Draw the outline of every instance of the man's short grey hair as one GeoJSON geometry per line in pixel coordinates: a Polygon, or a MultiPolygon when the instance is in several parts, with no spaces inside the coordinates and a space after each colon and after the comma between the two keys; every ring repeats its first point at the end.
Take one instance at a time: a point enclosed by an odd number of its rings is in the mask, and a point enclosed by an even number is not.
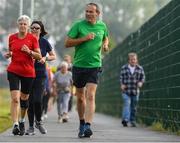
{"type": "Polygon", "coordinates": [[[21,15],[17,20],[17,24],[21,21],[23,20],[27,21],[29,27],[31,23],[31,20],[29,16],[25,15],[21,15]]]}
{"type": "Polygon", "coordinates": [[[138,58],[137,54],[133,52],[129,52],[131,53],[128,53],[128,59],[129,61],[130,57],[134,57],[138,58]]]}

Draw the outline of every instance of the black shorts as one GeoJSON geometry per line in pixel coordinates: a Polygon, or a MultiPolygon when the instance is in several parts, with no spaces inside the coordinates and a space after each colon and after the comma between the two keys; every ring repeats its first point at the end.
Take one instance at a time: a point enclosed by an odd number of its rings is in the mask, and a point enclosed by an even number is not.
{"type": "Polygon", "coordinates": [[[8,71],[7,76],[9,83],[10,88],[11,92],[13,90],[21,90],[21,92],[25,94],[29,94],[31,90],[34,78],[30,77],[23,77],[11,72],[9,72],[8,71]]]}
{"type": "Polygon", "coordinates": [[[87,83],[93,83],[97,84],[98,83],[98,79],[101,72],[101,68],[100,67],[96,68],[85,68],[73,67],[72,71],[73,83],[76,86],[74,87],[81,88],[85,87],[87,83]]]}

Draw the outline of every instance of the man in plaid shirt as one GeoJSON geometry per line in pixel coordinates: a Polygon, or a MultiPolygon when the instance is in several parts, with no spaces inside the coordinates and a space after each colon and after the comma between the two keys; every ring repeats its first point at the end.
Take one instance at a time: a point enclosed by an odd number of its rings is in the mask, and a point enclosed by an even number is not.
{"type": "Polygon", "coordinates": [[[128,122],[130,122],[132,127],[136,127],[135,116],[136,112],[136,108],[139,97],[139,90],[142,86],[145,80],[145,76],[143,68],[139,65],[138,64],[138,58],[136,53],[129,53],[128,56],[128,64],[122,66],[120,76],[121,89],[122,93],[123,103],[122,119],[122,123],[124,127],[128,126],[128,122]]]}

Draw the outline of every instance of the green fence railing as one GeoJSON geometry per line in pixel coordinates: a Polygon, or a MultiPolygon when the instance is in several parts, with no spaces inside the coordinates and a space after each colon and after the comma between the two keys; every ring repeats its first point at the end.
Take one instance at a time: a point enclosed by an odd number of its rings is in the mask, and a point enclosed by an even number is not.
{"type": "Polygon", "coordinates": [[[165,128],[169,128],[175,131],[180,130],[180,0],[173,0],[162,9],[153,17],[143,25],[134,33],[130,34],[127,38],[109,53],[103,60],[103,71],[97,91],[96,102],[97,111],[109,114],[116,116],[121,116],[122,104],[119,79],[120,70],[121,66],[127,63],[127,54],[130,52],[136,52],[139,58],[139,62],[143,67],[145,71],[146,77],[146,82],[141,92],[140,99],[138,107],[138,112],[137,116],[140,121],[150,126],[153,122],[160,121],[162,122],[165,128]]]}

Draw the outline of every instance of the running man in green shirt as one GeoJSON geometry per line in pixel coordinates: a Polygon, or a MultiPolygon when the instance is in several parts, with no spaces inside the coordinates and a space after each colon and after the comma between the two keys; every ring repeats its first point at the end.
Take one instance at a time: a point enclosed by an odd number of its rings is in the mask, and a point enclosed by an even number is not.
{"type": "Polygon", "coordinates": [[[99,72],[101,72],[101,65],[102,67],[101,58],[101,50],[102,48],[105,52],[109,50],[108,46],[109,42],[108,37],[108,31],[105,23],[97,19],[100,14],[100,10],[98,5],[94,3],[90,3],[86,5],[85,16],[85,20],[81,20],[74,23],[69,32],[65,41],[65,45],[68,49],[68,47],[75,47],[75,52],[72,72],[73,76],[73,81],[76,88],[77,103],[77,107],[80,123],[78,136],[79,138],[86,137],[90,137],[93,133],[90,127],[91,123],[92,123],[93,117],[95,110],[95,96],[97,87],[98,79],[99,72]]]}

